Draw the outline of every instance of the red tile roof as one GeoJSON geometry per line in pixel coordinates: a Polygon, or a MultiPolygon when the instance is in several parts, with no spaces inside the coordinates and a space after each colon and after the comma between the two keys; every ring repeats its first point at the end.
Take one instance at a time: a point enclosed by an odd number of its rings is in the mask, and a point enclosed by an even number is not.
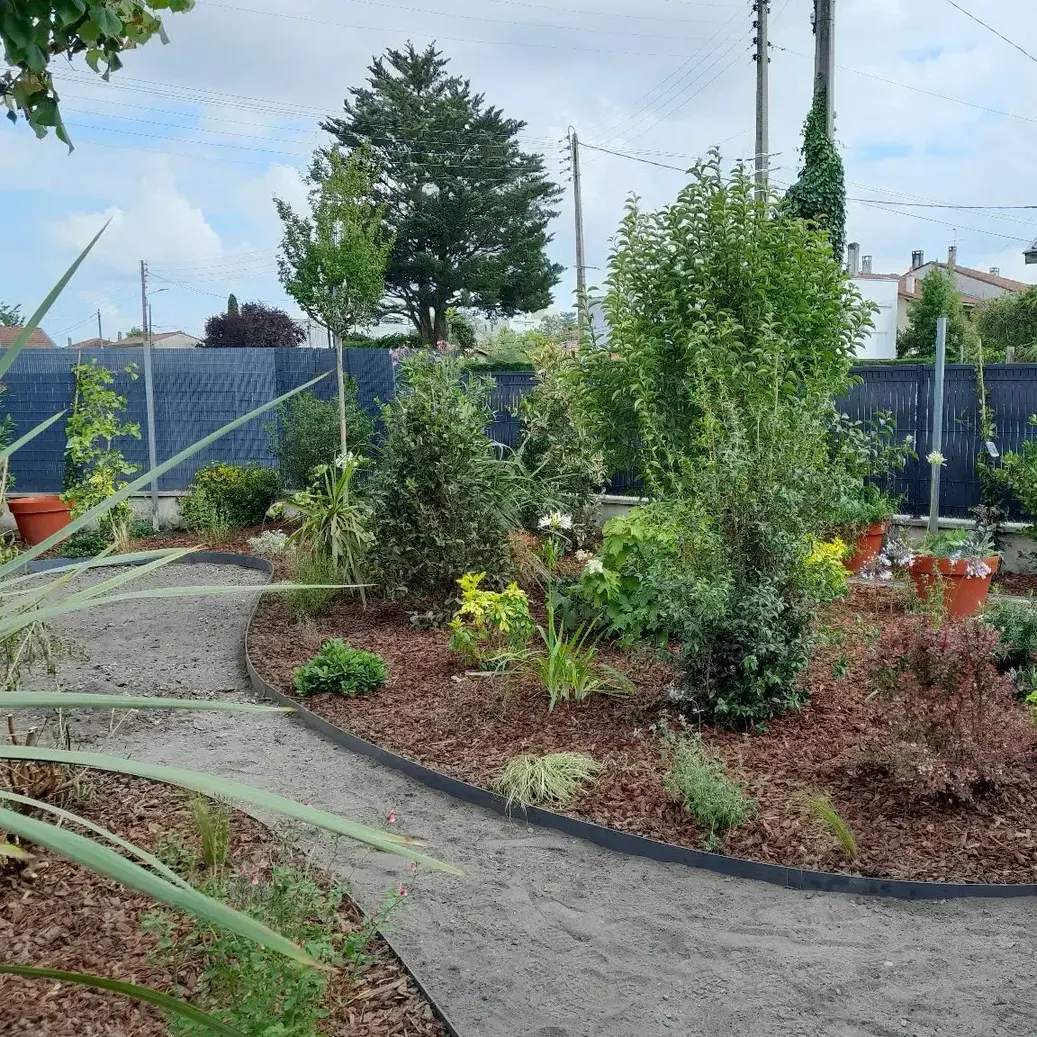
{"type": "MultiPolygon", "coordinates": [[[[35,328],[29,337],[23,348],[46,349],[57,348],[54,342],[47,333],[40,328],[35,328]]],[[[0,326],[0,348],[5,348],[12,345],[23,329],[19,327],[0,326]]]]}

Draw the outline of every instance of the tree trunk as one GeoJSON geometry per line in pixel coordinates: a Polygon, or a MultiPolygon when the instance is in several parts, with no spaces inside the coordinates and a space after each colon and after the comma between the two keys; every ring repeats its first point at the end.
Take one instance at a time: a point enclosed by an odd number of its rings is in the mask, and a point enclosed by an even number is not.
{"type": "Polygon", "coordinates": [[[434,344],[447,340],[447,307],[434,307],[434,344]]]}
{"type": "Polygon", "coordinates": [[[419,309],[417,319],[417,327],[421,346],[431,346],[435,344],[434,329],[429,309],[422,305],[419,309]]]}

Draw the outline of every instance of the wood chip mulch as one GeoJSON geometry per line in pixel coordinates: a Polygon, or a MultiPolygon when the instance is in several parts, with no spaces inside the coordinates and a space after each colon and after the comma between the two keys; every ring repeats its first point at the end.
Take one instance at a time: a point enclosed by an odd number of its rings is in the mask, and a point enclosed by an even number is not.
{"type": "MultiPolygon", "coordinates": [[[[29,866],[0,869],[0,961],[98,974],[171,992],[175,978],[152,958],[158,937],[141,931],[142,918],[157,907],[153,901],[45,851],[33,849],[35,855],[29,866]]],[[[69,984],[0,975],[0,1034],[22,1037],[164,1037],[169,1033],[159,1010],[128,999],[69,984]]],[[[367,948],[372,961],[358,979],[337,974],[329,984],[324,1004],[331,1014],[320,1025],[326,1037],[444,1037],[445,1030],[412,979],[384,941],[378,938],[367,948]]],[[[75,803],[71,808],[144,848],[154,848],[157,839],[175,832],[197,841],[197,831],[181,792],[129,779],[95,778],[88,801],[75,803]]],[[[270,832],[245,814],[233,813],[229,867],[263,869],[286,851],[270,832]]],[[[340,910],[349,928],[362,925],[361,912],[347,899],[340,910]]]]}
{"type": "MultiPolygon", "coordinates": [[[[1033,743],[997,790],[969,806],[914,798],[861,768],[863,749],[886,736],[864,678],[864,663],[871,646],[904,606],[893,591],[855,587],[849,600],[833,608],[825,623],[833,633],[818,651],[805,678],[811,695],[806,707],[777,720],[763,733],[745,734],[703,729],[704,740],[722,750],[731,774],[746,785],[759,804],[759,816],[729,834],[726,853],[783,865],[902,879],[1006,883],[1037,882],[1037,726],[1029,725],[1033,743]],[[820,828],[803,803],[813,792],[828,795],[857,838],[858,860],[849,862],[830,831],[820,828]]],[[[388,661],[388,681],[376,694],[358,698],[316,696],[306,704],[324,718],[364,738],[458,778],[486,786],[513,755],[567,750],[585,753],[607,764],[602,778],[573,802],[570,813],[616,828],[683,845],[701,847],[704,835],[664,787],[665,768],[652,727],[666,712],[666,693],[676,674],[669,665],[650,656],[630,657],[608,647],[601,658],[627,673],[638,687],[631,699],[595,697],[582,704],[561,704],[549,714],[545,694],[533,681],[466,676],[463,663],[449,650],[446,630],[412,630],[406,607],[375,601],[364,613],[353,599],[340,600],[325,618],[297,624],[278,600],[265,599],[249,634],[250,653],[259,672],[275,687],[292,694],[292,672],[333,636],[382,655],[388,661]]]]}

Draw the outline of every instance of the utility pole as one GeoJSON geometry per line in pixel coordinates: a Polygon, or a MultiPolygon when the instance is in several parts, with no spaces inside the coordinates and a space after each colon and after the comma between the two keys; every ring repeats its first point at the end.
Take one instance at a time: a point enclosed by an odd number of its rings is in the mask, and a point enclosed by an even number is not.
{"type": "Polygon", "coordinates": [[[104,340],[103,338],[101,312],[98,308],[97,316],[99,347],[103,349],[104,340]]]}
{"type": "Polygon", "coordinates": [[[577,298],[579,325],[582,331],[589,325],[589,312],[586,285],[586,271],[583,224],[582,190],[579,160],[579,144],[577,132],[570,125],[569,134],[574,192],[576,252],[577,298]]]}
{"type": "MultiPolygon", "coordinates": [[[[152,473],[157,466],[157,453],[151,339],[151,330],[147,292],[147,261],[140,260],[142,314],[143,348],[149,467],[152,473]]],[[[159,525],[157,477],[153,475],[150,484],[153,528],[158,531],[159,525]]]]}
{"type": "Polygon", "coordinates": [[[815,79],[814,94],[823,93],[826,107],[826,132],[830,140],[834,138],[834,73],[835,69],[834,48],[835,24],[835,0],[814,0],[815,68],[815,79]]]}
{"type": "Polygon", "coordinates": [[[753,7],[757,15],[754,25],[757,31],[754,41],[756,48],[754,59],[757,64],[756,101],[756,144],[755,167],[756,198],[759,203],[765,201],[767,196],[769,153],[769,55],[768,28],[769,0],[756,0],[753,7]]]}

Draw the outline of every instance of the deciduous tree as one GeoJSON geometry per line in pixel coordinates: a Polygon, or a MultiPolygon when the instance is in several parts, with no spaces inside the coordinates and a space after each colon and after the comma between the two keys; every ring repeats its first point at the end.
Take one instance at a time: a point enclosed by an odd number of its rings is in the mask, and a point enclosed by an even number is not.
{"type": "Polygon", "coordinates": [[[269,348],[297,346],[305,336],[303,328],[285,312],[277,308],[258,303],[243,303],[238,314],[222,313],[214,315],[206,321],[204,346],[211,348],[269,348]]]}
{"type": "Polygon", "coordinates": [[[383,314],[410,319],[425,345],[447,336],[448,311],[453,305],[504,316],[546,308],[562,268],[546,259],[547,227],[561,192],[546,176],[542,156],[522,152],[516,139],[526,124],[506,117],[472,90],[469,80],[447,74],[447,60],[432,46],[420,53],[410,44],[403,50],[390,50],[371,65],[368,85],[351,89],[343,117],[328,119],[323,125],[347,150],[370,147],[378,172],[373,197],[385,207],[385,219],[396,240],[387,270],[383,314]]]}
{"type": "Polygon", "coordinates": [[[910,307],[908,327],[898,336],[897,351],[899,356],[927,360],[935,357],[938,317],[948,316],[947,345],[948,362],[954,362],[963,355],[974,360],[978,351],[978,336],[975,329],[966,318],[961,297],[955,289],[951,277],[938,267],[933,267],[921,283],[920,298],[910,307]]]}

